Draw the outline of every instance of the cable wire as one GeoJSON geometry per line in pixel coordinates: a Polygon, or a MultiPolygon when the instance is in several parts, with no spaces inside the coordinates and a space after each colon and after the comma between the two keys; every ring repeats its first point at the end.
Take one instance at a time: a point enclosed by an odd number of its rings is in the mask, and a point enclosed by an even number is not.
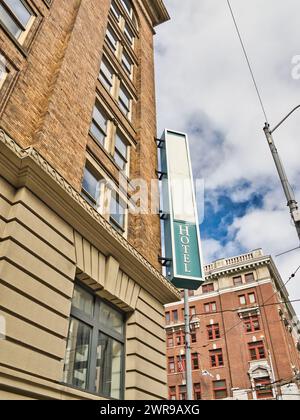
{"type": "Polygon", "coordinates": [[[245,56],[248,67],[252,78],[257,95],[266,121],[268,124],[268,119],[265,107],[263,103],[262,97],[260,93],[256,79],[250,61],[241,33],[233,9],[231,5],[230,0],[227,0],[227,2],[233,21],[235,28],[237,32],[238,36],[243,52],[245,56]]]}

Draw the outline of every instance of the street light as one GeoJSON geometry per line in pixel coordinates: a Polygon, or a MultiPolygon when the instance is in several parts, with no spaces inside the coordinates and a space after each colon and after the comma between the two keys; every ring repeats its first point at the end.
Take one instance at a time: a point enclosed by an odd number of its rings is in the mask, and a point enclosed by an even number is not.
{"type": "Polygon", "coordinates": [[[269,124],[265,123],[264,131],[272,154],[275,163],[285,195],[287,199],[287,204],[290,209],[291,216],[297,231],[298,237],[300,241],[300,213],[294,192],[288,180],[283,164],[281,160],[277,149],[275,145],[273,137],[273,133],[288,119],[290,115],[300,108],[300,105],[298,105],[286,116],[271,130],[269,124]]]}

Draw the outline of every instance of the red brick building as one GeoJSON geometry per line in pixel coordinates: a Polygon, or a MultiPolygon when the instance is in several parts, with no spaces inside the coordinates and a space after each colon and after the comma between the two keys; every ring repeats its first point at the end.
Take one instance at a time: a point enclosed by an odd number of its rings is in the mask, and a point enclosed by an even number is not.
{"type": "MultiPolygon", "coordinates": [[[[261,249],[245,255],[217,261],[206,267],[206,282],[200,289],[190,296],[191,344],[194,398],[207,400],[218,399],[300,399],[300,394],[296,379],[299,379],[300,363],[300,347],[299,324],[283,282],[271,257],[263,255],[261,249]]],[[[167,362],[168,370],[169,399],[186,399],[183,302],[166,305],[167,362]]]]}

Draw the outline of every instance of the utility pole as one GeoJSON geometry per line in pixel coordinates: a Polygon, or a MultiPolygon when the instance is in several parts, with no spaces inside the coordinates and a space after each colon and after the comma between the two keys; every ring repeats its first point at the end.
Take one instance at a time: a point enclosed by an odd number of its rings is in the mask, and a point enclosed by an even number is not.
{"type": "Polygon", "coordinates": [[[287,201],[287,204],[290,210],[291,216],[297,232],[299,240],[300,242],[300,213],[294,192],[288,180],[283,164],[281,160],[272,135],[276,129],[280,127],[281,125],[295,110],[300,108],[300,104],[290,112],[273,130],[270,129],[270,125],[267,123],[265,123],[264,132],[266,137],[274,160],[280,179],[287,201]]]}
{"type": "Polygon", "coordinates": [[[184,289],[184,308],[185,330],[185,347],[186,377],[187,399],[188,400],[193,400],[193,386],[192,376],[191,353],[191,345],[190,324],[189,301],[189,293],[187,289],[184,289]]]}

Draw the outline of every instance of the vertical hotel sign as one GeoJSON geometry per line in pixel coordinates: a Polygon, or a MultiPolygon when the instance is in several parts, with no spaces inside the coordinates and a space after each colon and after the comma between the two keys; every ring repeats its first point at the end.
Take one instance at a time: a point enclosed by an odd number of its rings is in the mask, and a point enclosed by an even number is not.
{"type": "Polygon", "coordinates": [[[167,271],[167,276],[175,286],[179,288],[195,290],[199,288],[204,281],[199,225],[190,157],[188,139],[185,134],[169,130],[165,130],[161,145],[161,161],[162,171],[167,175],[167,182],[163,182],[162,192],[163,210],[165,214],[164,231],[165,255],[170,261],[167,271]]]}

